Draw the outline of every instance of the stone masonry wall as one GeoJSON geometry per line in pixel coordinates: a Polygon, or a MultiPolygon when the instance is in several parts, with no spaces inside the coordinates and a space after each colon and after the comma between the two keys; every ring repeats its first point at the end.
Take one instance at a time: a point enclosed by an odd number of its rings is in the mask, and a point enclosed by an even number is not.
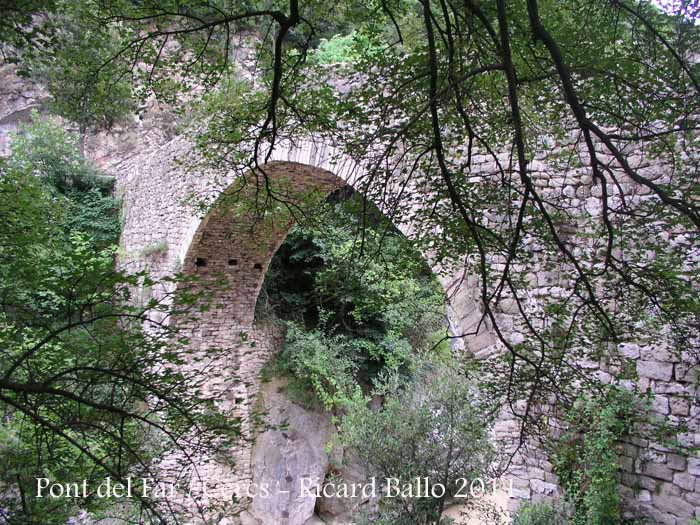
{"type": "MultiPolygon", "coordinates": [[[[124,185],[125,202],[135,222],[127,222],[125,243],[132,243],[139,237],[145,239],[167,238],[171,267],[177,267],[176,256],[189,246],[183,261],[185,270],[198,273],[211,271],[230,272],[231,291],[222,293],[222,310],[212,320],[218,326],[252,322],[254,305],[263,277],[271,258],[290,225],[286,224],[269,239],[254,231],[245,234],[234,224],[220,217],[207,218],[198,229],[183,225],[191,220],[191,215],[175,218],[184,211],[171,204],[155,209],[143,204],[163,198],[162,187],[171,191],[178,176],[176,169],[147,170],[150,162],[163,163],[163,156],[159,155],[140,166],[144,173],[140,183],[124,185]],[[146,185],[155,193],[146,199],[141,192],[146,185]],[[160,224],[172,227],[171,233],[162,231],[160,224]],[[197,258],[205,260],[207,266],[197,266],[197,258]],[[158,219],[146,220],[154,213],[158,213],[158,219]],[[129,231],[142,232],[132,236],[129,231]]],[[[700,490],[699,459],[681,457],[659,444],[631,437],[623,446],[621,489],[629,516],[646,516],[653,523],[681,525],[698,516],[698,497],[700,490]]],[[[635,362],[639,378],[636,387],[641,393],[650,387],[656,396],[653,409],[656,414],[671,421],[689,421],[691,432],[679,438],[687,444],[700,444],[697,405],[690,402],[697,394],[698,368],[681,362],[678,356],[657,346],[651,347],[625,345],[618,350],[624,357],[635,362]]],[[[495,337],[483,320],[483,311],[477,298],[475,277],[459,271],[441,279],[450,298],[452,331],[456,334],[473,334],[462,339],[464,350],[485,358],[500,350],[495,337]]],[[[544,500],[558,497],[561,492],[547,456],[534,444],[519,451],[509,472],[513,480],[512,509],[521,499],[544,500]]],[[[333,167],[326,163],[323,147],[311,142],[298,149],[277,152],[276,159],[294,158],[295,162],[277,161],[271,165],[271,172],[298,181],[297,190],[308,183],[328,177],[333,167]]],[[[530,280],[535,297],[561,293],[568,285],[568,278],[564,273],[533,269],[530,280]]],[[[563,186],[575,196],[581,196],[580,204],[592,208],[597,197],[587,196],[594,190],[583,172],[578,180],[567,180],[563,186]]],[[[520,428],[513,414],[504,413],[495,430],[502,443],[512,443],[520,428]]],[[[541,186],[561,188],[552,169],[540,160],[535,166],[533,176],[541,186]]],[[[604,382],[612,380],[612,371],[604,363],[590,362],[586,366],[604,382]]],[[[476,158],[474,170],[492,168],[490,160],[476,158]]],[[[498,316],[507,327],[511,313],[505,303],[498,316]]],[[[514,342],[521,337],[516,329],[509,334],[514,342]]],[[[245,379],[256,382],[252,375],[245,379]]]]}

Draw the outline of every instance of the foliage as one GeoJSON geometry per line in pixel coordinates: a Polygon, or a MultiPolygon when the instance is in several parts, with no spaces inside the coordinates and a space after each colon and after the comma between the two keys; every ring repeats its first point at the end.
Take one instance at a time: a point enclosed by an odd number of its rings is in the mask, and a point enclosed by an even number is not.
{"type": "Polygon", "coordinates": [[[63,229],[67,232],[81,232],[90,236],[97,245],[104,246],[117,242],[120,230],[118,215],[119,203],[112,195],[113,178],[93,167],[80,153],[77,136],[67,131],[54,119],[42,119],[35,111],[32,116],[32,122],[21,127],[12,138],[11,147],[11,155],[8,161],[10,168],[39,178],[51,189],[54,198],[62,204],[55,208],[65,208],[61,215],[63,229]]]}
{"type": "Polygon", "coordinates": [[[569,510],[559,505],[555,505],[544,503],[530,503],[528,502],[521,505],[513,518],[513,525],[567,525],[570,523],[569,518],[569,510]]]}
{"type": "MultiPolygon", "coordinates": [[[[367,35],[354,31],[346,35],[335,35],[329,39],[323,38],[310,57],[319,64],[331,65],[348,64],[358,61],[366,51],[372,47],[372,42],[368,40],[367,35]]],[[[375,48],[375,52],[380,50],[375,48]]]]}
{"type": "MultiPolygon", "coordinates": [[[[231,53],[240,26],[261,28],[252,56],[257,77],[229,97],[219,94],[207,117],[207,130],[194,132],[208,162],[245,172],[264,163],[280,142],[310,135],[364,168],[356,188],[407,228],[447,274],[462,270],[481,312],[479,326],[493,329],[505,354],[503,366],[487,369],[499,396],[512,404],[527,394],[526,419],[534,417],[530,407],[554,397],[566,398],[598,380],[582,361],[618,360],[624,342],[666,342],[691,369],[700,366],[697,331],[700,308],[695,282],[700,224],[698,169],[698,112],[700,96],[700,66],[694,53],[700,42],[698,2],[664,2],[666,11],[650,0],[525,0],[482,2],[349,0],[344,2],[298,1],[193,2],[111,0],[85,3],[79,18],[84,27],[116,32],[126,43],[120,56],[141,67],[140,81],[166,101],[190,102],[199,89],[211,89],[232,78],[231,53]],[[354,33],[363,35],[344,68],[308,60],[318,39],[354,33]],[[532,281],[533,269],[555,276],[556,287],[532,281]],[[515,331],[526,335],[519,343],[508,338],[515,331]]],[[[369,356],[394,357],[381,346],[387,323],[367,324],[375,312],[370,302],[359,309],[341,302],[329,324],[356,332],[371,331],[369,356]]],[[[577,477],[570,480],[577,509],[591,509],[591,520],[604,508],[615,519],[609,462],[596,468],[596,492],[587,500],[577,477]]],[[[325,331],[324,312],[319,306],[302,323],[325,331]]],[[[599,432],[601,444],[618,428],[611,422],[599,432]]],[[[581,472],[570,457],[565,472],[581,472]]],[[[30,2],[29,10],[42,10],[45,2],[30,2]]]]}
{"type": "Polygon", "coordinates": [[[345,36],[335,36],[329,40],[323,39],[320,43],[314,54],[314,58],[321,63],[328,64],[336,64],[350,62],[357,58],[353,51],[353,46],[356,35],[352,33],[345,36]]]}
{"type": "Polygon", "coordinates": [[[453,500],[468,507],[476,503],[469,489],[471,482],[481,479],[488,488],[493,454],[488,436],[490,417],[471,384],[455,367],[434,366],[423,362],[414,382],[389,391],[382,407],[375,411],[365,403],[355,402],[341,424],[342,440],[358,457],[367,470],[368,477],[376,476],[378,480],[396,479],[402,489],[411,482],[415,488],[416,478],[428,479],[428,486],[440,484],[446,488],[444,496],[439,491],[427,497],[413,497],[383,495],[380,504],[379,517],[371,517],[371,522],[389,525],[439,524],[446,505],[453,500]]]}
{"type": "MultiPolygon", "coordinates": [[[[115,269],[115,229],[101,237],[104,230],[86,222],[85,215],[73,215],[79,205],[86,214],[99,212],[102,202],[115,207],[107,189],[77,153],[73,138],[44,123],[34,123],[13,144],[12,156],[0,164],[0,411],[3,421],[0,449],[0,500],[3,522],[15,525],[62,525],[82,508],[96,518],[115,511],[108,499],[94,497],[57,499],[36,497],[37,477],[47,477],[58,484],[86,480],[92,490],[108,476],[122,483],[129,475],[163,480],[153,463],[179,450],[197,455],[216,450],[237,435],[237,421],[220,419],[212,398],[203,395],[199,372],[182,368],[183,362],[198,363],[181,332],[161,322],[172,314],[185,321],[195,318],[205,306],[200,293],[188,292],[191,282],[178,276],[156,283],[142,273],[128,275],[115,269]],[[181,287],[175,302],[172,292],[138,307],[130,297],[141,286],[181,287]]],[[[136,497],[117,510],[127,518],[132,511],[143,520],[164,521],[164,512],[155,499],[136,497]]],[[[211,349],[210,357],[216,357],[217,349],[211,349]]]]}
{"type": "Polygon", "coordinates": [[[330,337],[316,330],[308,332],[303,330],[297,324],[289,322],[286,335],[284,353],[279,359],[280,363],[292,376],[292,388],[296,384],[299,390],[312,390],[317,398],[328,411],[345,406],[349,400],[349,396],[354,392],[357,363],[352,359],[350,350],[352,346],[347,339],[341,336],[330,337]]]}
{"type": "Polygon", "coordinates": [[[600,395],[584,396],[576,400],[566,418],[568,428],[564,436],[558,440],[553,456],[554,469],[564,489],[566,498],[575,510],[570,522],[577,525],[618,525],[623,522],[618,487],[619,462],[618,449],[620,439],[632,430],[634,422],[640,419],[642,404],[632,393],[619,387],[611,387],[600,395]]]}
{"type": "Polygon", "coordinates": [[[135,109],[132,87],[127,77],[127,67],[117,56],[120,50],[119,34],[108,26],[89,22],[89,13],[93,6],[88,3],[65,3],[60,10],[56,10],[45,24],[53,27],[49,40],[44,46],[35,46],[26,50],[24,58],[25,66],[29,68],[31,75],[44,83],[52,97],[50,105],[53,112],[78,125],[80,132],[80,146],[82,151],[86,130],[91,129],[101,129],[110,127],[135,109]]]}
{"type": "Polygon", "coordinates": [[[20,2],[1,2],[0,7],[0,57],[3,63],[17,63],[21,60],[17,55],[17,51],[33,45],[37,42],[48,37],[51,33],[50,29],[41,24],[32,23],[35,16],[55,11],[56,7],[56,0],[27,0],[20,2]]]}
{"type": "Polygon", "coordinates": [[[409,242],[386,221],[376,209],[364,217],[369,224],[363,229],[361,225],[364,202],[356,195],[347,201],[329,204],[316,223],[297,227],[291,231],[271,263],[257,307],[259,317],[266,304],[278,316],[289,321],[285,345],[280,359],[298,379],[307,383],[327,407],[338,406],[342,399],[353,394],[356,384],[366,389],[384,374],[406,370],[411,354],[434,350],[445,333],[443,292],[425,263],[409,242]]]}

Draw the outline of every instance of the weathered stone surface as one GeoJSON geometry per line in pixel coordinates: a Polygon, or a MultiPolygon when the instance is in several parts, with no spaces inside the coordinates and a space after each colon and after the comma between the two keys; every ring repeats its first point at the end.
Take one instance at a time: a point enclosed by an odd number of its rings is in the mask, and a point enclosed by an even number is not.
{"type": "MultiPolygon", "coordinates": [[[[697,508],[700,509],[700,492],[696,491],[694,492],[689,492],[683,495],[684,499],[697,508]]],[[[698,483],[696,480],[696,487],[698,483]]]]}
{"type": "Polygon", "coordinates": [[[651,379],[655,379],[663,381],[670,381],[673,373],[673,365],[669,363],[665,363],[660,361],[641,360],[638,361],[637,370],[640,377],[646,377],[651,379]]]}
{"type": "Polygon", "coordinates": [[[688,473],[692,475],[700,477],[700,458],[689,458],[688,461],[688,473]]]}
{"type": "Polygon", "coordinates": [[[261,525],[261,522],[251,514],[247,511],[243,511],[239,517],[240,521],[240,525],[261,525]]]}
{"type": "Polygon", "coordinates": [[[651,497],[651,493],[647,490],[641,490],[637,493],[636,498],[637,500],[643,502],[650,502],[652,498],[651,497]]]}
{"type": "Polygon", "coordinates": [[[683,364],[676,364],[675,367],[676,377],[678,381],[689,383],[695,383],[700,377],[700,367],[696,366],[689,365],[683,364]]]}
{"type": "Polygon", "coordinates": [[[681,496],[681,489],[677,486],[671,483],[664,482],[660,482],[657,486],[656,495],[657,497],[670,496],[681,496]]]}
{"type": "Polygon", "coordinates": [[[257,435],[252,453],[252,464],[253,484],[258,487],[269,486],[269,495],[254,497],[249,511],[265,525],[302,525],[313,516],[316,500],[314,495],[304,494],[303,487],[314,487],[323,482],[329,463],[324,448],[334,430],[326,413],[307,410],[291,402],[286,395],[286,380],[275,379],[263,385],[261,392],[261,404],[267,414],[266,421],[269,428],[257,435]]]}
{"type": "MultiPolygon", "coordinates": [[[[336,487],[348,487],[348,492],[353,485],[362,486],[367,482],[367,476],[357,460],[348,454],[344,454],[342,458],[342,462],[341,466],[333,469],[333,475],[332,480],[336,485],[336,487]]],[[[349,515],[356,509],[370,500],[366,498],[358,491],[357,497],[321,497],[317,499],[317,511],[322,515],[340,516],[349,515]]]]}
{"type": "Polygon", "coordinates": [[[669,401],[667,397],[659,395],[656,395],[652,401],[652,405],[651,410],[663,416],[668,415],[670,411],[669,406],[669,401]]]}
{"type": "Polygon", "coordinates": [[[694,516],[695,507],[691,504],[679,497],[667,495],[669,496],[658,496],[654,497],[653,501],[655,509],[659,510],[680,518],[688,518],[688,520],[694,516]]]}
{"type": "Polygon", "coordinates": [[[690,404],[688,400],[683,398],[673,397],[670,401],[670,408],[671,414],[681,416],[688,416],[690,411],[690,404]]]}
{"type": "Polygon", "coordinates": [[[679,471],[685,471],[687,467],[687,459],[684,457],[677,454],[667,454],[667,464],[671,469],[679,471]]]}
{"type": "Polygon", "coordinates": [[[696,481],[696,477],[692,475],[684,473],[675,473],[673,479],[673,483],[683,489],[688,491],[692,491],[695,489],[696,481]]]}
{"type": "Polygon", "coordinates": [[[303,524],[306,525],[326,525],[326,522],[324,521],[316,515],[314,514],[303,524]]]}
{"type": "Polygon", "coordinates": [[[673,471],[665,465],[657,463],[648,462],[642,465],[641,472],[646,475],[654,478],[663,480],[668,481],[673,481],[673,471]]]}
{"type": "Polygon", "coordinates": [[[549,483],[536,479],[531,481],[530,485],[535,492],[546,496],[550,496],[555,497],[559,496],[559,492],[558,487],[554,484],[549,483]]]}
{"type": "Polygon", "coordinates": [[[628,358],[633,359],[638,359],[640,356],[640,348],[638,345],[631,343],[623,343],[619,345],[619,350],[620,354],[628,358]]]}

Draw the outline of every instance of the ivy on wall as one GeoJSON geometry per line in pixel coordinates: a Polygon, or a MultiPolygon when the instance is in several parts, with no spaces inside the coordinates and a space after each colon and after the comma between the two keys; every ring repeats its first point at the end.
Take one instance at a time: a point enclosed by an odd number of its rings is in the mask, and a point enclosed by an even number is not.
{"type": "Polygon", "coordinates": [[[572,525],[619,525],[624,523],[618,486],[619,480],[619,452],[620,440],[634,428],[644,412],[644,403],[630,391],[614,386],[607,388],[604,392],[589,396],[583,395],[576,400],[568,411],[565,418],[568,427],[564,435],[555,442],[552,458],[555,471],[564,490],[566,500],[573,506],[572,525]]]}

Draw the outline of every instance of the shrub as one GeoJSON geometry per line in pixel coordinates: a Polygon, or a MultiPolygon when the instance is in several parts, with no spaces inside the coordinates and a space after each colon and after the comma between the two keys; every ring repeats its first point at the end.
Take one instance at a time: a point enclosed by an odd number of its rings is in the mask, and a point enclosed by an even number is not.
{"type": "Polygon", "coordinates": [[[290,385],[292,390],[302,391],[297,398],[304,398],[303,393],[311,391],[322,402],[325,408],[329,410],[342,406],[347,400],[354,389],[354,375],[356,366],[347,354],[347,342],[341,337],[330,337],[318,331],[305,331],[295,323],[289,321],[284,351],[280,358],[282,366],[288,370],[294,378],[290,385]]]}
{"type": "Polygon", "coordinates": [[[62,211],[62,229],[67,233],[83,233],[89,235],[98,247],[105,247],[117,242],[121,228],[119,218],[119,203],[112,195],[113,179],[89,164],[80,154],[77,136],[63,129],[60,123],[53,119],[43,119],[34,111],[31,123],[22,126],[17,134],[12,137],[11,148],[11,155],[8,160],[8,167],[13,171],[37,178],[49,189],[62,211]]]}
{"type": "Polygon", "coordinates": [[[569,519],[570,513],[569,509],[562,505],[553,505],[545,503],[524,503],[513,517],[513,525],[568,525],[571,523],[569,519]]]}
{"type": "MultiPolygon", "coordinates": [[[[354,403],[343,420],[341,427],[341,441],[353,451],[365,469],[368,479],[391,480],[395,487],[405,488],[420,479],[435,490],[419,497],[402,496],[387,494],[379,501],[380,516],[365,516],[366,522],[399,525],[427,524],[434,525],[446,523],[442,513],[453,500],[476,511],[476,496],[469,489],[471,483],[481,479],[488,488],[493,452],[489,439],[490,416],[486,404],[482,403],[470,382],[454,366],[436,366],[429,363],[418,363],[415,374],[410,383],[394,382],[395,387],[388,390],[383,407],[375,411],[365,403],[354,403]]],[[[479,502],[478,512],[490,515],[494,511],[484,502],[479,502]]]]}

